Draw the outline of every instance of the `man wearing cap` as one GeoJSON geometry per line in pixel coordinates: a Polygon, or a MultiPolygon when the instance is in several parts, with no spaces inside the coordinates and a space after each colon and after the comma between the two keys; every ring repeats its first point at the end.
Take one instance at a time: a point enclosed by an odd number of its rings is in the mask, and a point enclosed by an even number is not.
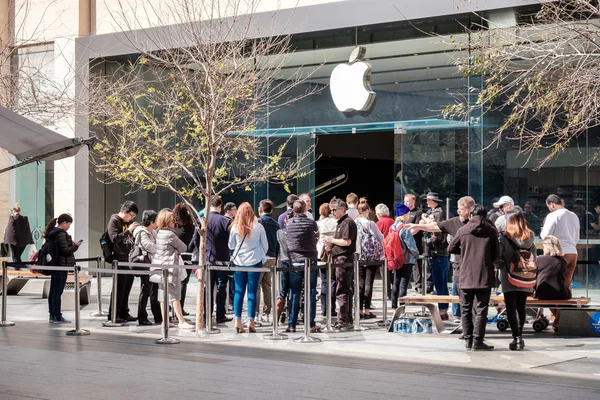
{"type": "Polygon", "coordinates": [[[493,204],[494,208],[498,209],[500,215],[494,222],[496,228],[500,234],[504,232],[506,227],[506,214],[511,211],[515,208],[514,201],[510,196],[505,195],[500,198],[497,202],[493,204]]]}
{"type": "MultiPolygon", "coordinates": [[[[457,203],[457,210],[458,216],[444,221],[424,224],[408,224],[406,227],[412,231],[417,230],[421,230],[429,232],[440,232],[445,233],[453,237],[457,234],[458,230],[464,226],[469,221],[470,213],[475,205],[475,201],[471,196],[466,196],[459,199],[457,203]]],[[[460,295],[460,289],[458,286],[459,273],[460,273],[459,267],[461,261],[460,254],[456,254],[452,263],[453,269],[453,280],[452,295],[460,295]]],[[[460,309],[458,304],[453,304],[452,312],[455,317],[460,317],[460,309]]]]}
{"type": "MultiPolygon", "coordinates": [[[[428,232],[424,234],[425,253],[427,257],[428,268],[430,268],[437,295],[449,295],[447,282],[448,282],[449,259],[447,249],[448,243],[446,234],[442,232],[428,232]]],[[[426,198],[429,209],[424,220],[427,222],[433,222],[440,223],[445,220],[445,213],[440,205],[442,201],[436,192],[429,192],[426,198]]],[[[449,318],[447,313],[448,303],[438,303],[441,320],[448,320],[449,318]]]]}
{"type": "Polygon", "coordinates": [[[415,242],[414,238],[409,229],[406,229],[406,225],[402,226],[398,232],[398,227],[403,223],[407,221],[409,217],[410,209],[408,206],[402,203],[396,203],[396,213],[397,219],[391,229],[393,232],[390,234],[398,234],[401,240],[404,253],[404,264],[401,269],[393,271],[391,302],[392,308],[396,309],[398,305],[398,298],[406,296],[409,283],[410,283],[411,274],[414,266],[420,253],[415,242]]]}
{"type": "MultiPolygon", "coordinates": [[[[420,222],[424,212],[416,206],[416,196],[413,194],[406,194],[404,197],[404,203],[409,209],[409,211],[406,222],[408,224],[416,224],[420,222]]],[[[413,267],[413,279],[415,287],[418,293],[421,290],[422,280],[423,260],[419,258],[413,267]]],[[[419,230],[412,232],[418,249],[420,254],[424,254],[423,243],[423,232],[419,230]]],[[[430,269],[427,274],[427,292],[431,292],[433,289],[433,281],[430,269]]]]}

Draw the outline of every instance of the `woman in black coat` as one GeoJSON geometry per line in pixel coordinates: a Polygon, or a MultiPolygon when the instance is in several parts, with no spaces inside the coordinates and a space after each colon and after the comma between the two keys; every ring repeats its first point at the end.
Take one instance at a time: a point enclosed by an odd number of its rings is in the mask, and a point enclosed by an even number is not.
{"type": "Polygon", "coordinates": [[[13,262],[21,263],[22,261],[21,256],[27,245],[34,244],[28,219],[29,218],[21,215],[21,208],[18,202],[16,203],[12,210],[5,232],[4,239],[4,243],[9,244],[13,255],[13,262]]]}
{"type": "MultiPolygon", "coordinates": [[[[185,203],[178,203],[173,210],[173,220],[175,225],[174,229],[179,239],[190,248],[194,234],[195,228],[192,218],[185,203]]],[[[181,304],[183,315],[186,316],[190,314],[183,309],[187,291],[187,285],[189,281],[192,269],[186,269],[186,278],[182,281],[181,298],[181,304]]],[[[184,261],[190,261],[190,259],[184,259],[184,261]]]]}
{"type": "MultiPolygon", "coordinates": [[[[51,241],[52,257],[57,257],[50,264],[56,266],[75,266],[75,261],[74,254],[78,249],[82,241],[74,242],[67,232],[73,221],[72,217],[68,214],[62,214],[58,217],[50,221],[46,228],[44,237],[46,242],[51,241]]],[[[49,308],[49,322],[58,324],[71,323],[63,317],[61,311],[61,298],[67,279],[68,271],[52,271],[50,289],[48,298],[49,308]]]]}

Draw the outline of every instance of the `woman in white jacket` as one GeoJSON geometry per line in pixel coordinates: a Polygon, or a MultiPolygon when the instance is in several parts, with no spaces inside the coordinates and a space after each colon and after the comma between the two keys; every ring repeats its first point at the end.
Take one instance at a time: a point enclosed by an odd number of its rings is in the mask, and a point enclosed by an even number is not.
{"type": "MultiPolygon", "coordinates": [[[[157,218],[158,233],[156,237],[156,252],[152,260],[152,264],[170,265],[176,265],[180,264],[180,253],[187,251],[187,246],[178,237],[174,229],[174,225],[172,212],[167,210],[161,210],[157,218]]],[[[181,296],[181,281],[186,277],[185,270],[177,268],[169,268],[169,276],[167,286],[170,301],[178,319],[180,329],[193,329],[193,326],[188,323],[184,318],[180,302],[181,296]]],[[[164,288],[165,284],[163,281],[159,286],[158,296],[159,301],[164,299],[164,288]]],[[[163,315],[163,321],[168,321],[168,316],[163,315]]],[[[165,309],[161,301],[161,311],[165,309]]]]}

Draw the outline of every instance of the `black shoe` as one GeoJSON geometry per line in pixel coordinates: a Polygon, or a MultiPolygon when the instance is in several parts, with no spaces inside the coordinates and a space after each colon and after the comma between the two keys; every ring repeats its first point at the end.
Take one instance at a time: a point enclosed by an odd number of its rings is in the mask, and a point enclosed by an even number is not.
{"type": "Polygon", "coordinates": [[[468,350],[472,350],[473,344],[473,340],[471,339],[464,339],[465,341],[465,348],[468,350]]]}
{"type": "Polygon", "coordinates": [[[366,314],[362,316],[364,320],[365,319],[372,319],[376,318],[376,315],[372,313],[368,313],[370,314],[366,314]]]}
{"type": "Polygon", "coordinates": [[[147,320],[139,321],[139,325],[149,326],[153,325],[153,323],[146,319],[147,320]]]}
{"type": "Polygon", "coordinates": [[[233,318],[225,317],[221,317],[216,320],[217,323],[224,323],[229,322],[233,320],[233,318]]]}
{"type": "Polygon", "coordinates": [[[512,342],[509,345],[509,349],[513,351],[519,350],[523,350],[525,346],[522,337],[516,337],[518,338],[514,338],[512,342]]]}
{"type": "Polygon", "coordinates": [[[182,310],[182,315],[185,316],[189,316],[190,314],[191,313],[184,311],[186,310],[182,310]]]}
{"type": "Polygon", "coordinates": [[[334,310],[332,310],[331,315],[332,317],[336,317],[338,315],[336,311],[334,310]]]}
{"type": "Polygon", "coordinates": [[[321,312],[322,317],[323,316],[326,316],[327,315],[325,311],[321,312]]]}
{"type": "Polygon", "coordinates": [[[125,318],[123,318],[124,320],[129,322],[130,321],[136,321],[137,319],[137,317],[134,317],[130,315],[129,315],[125,318]]]}
{"type": "Polygon", "coordinates": [[[472,351],[490,351],[494,349],[494,346],[488,345],[486,343],[482,342],[482,343],[473,344],[472,349],[472,351]]]}

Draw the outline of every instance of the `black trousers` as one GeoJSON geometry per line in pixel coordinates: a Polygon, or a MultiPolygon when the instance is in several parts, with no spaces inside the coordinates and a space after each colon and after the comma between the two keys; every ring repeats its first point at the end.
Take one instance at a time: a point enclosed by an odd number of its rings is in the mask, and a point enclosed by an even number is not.
{"type": "Polygon", "coordinates": [[[192,270],[193,269],[186,269],[186,273],[187,275],[185,279],[181,282],[181,298],[180,302],[183,311],[185,302],[187,290],[187,286],[189,282],[192,270]]]}
{"type": "Polygon", "coordinates": [[[150,300],[150,304],[155,323],[159,323],[162,322],[162,318],[160,306],[158,299],[158,284],[150,282],[150,275],[143,275],[139,277],[141,281],[140,286],[140,292],[138,304],[138,321],[140,322],[148,319],[148,314],[146,310],[148,300],[150,300]]]}
{"type": "MultiPolygon", "coordinates": [[[[353,322],[352,308],[353,304],[353,295],[352,284],[354,277],[354,272],[352,267],[348,268],[335,268],[336,290],[336,300],[340,307],[338,312],[337,321],[342,324],[352,324],[353,322]]],[[[344,263],[351,262],[351,259],[344,257],[339,257],[334,260],[334,265],[344,263]]]]}
{"type": "MultiPolygon", "coordinates": [[[[134,279],[134,275],[118,275],[117,280],[117,313],[117,317],[123,319],[127,318],[129,315],[128,299],[133,285],[134,279]]],[[[109,314],[108,319],[110,320],[112,317],[112,297],[115,293],[111,293],[111,297],[109,309],[109,314]]],[[[128,267],[119,267],[119,269],[124,270],[128,270],[128,267]]]]}
{"type": "MultiPolygon", "coordinates": [[[[25,247],[14,245],[11,244],[10,246],[13,254],[13,262],[17,263],[21,263],[22,261],[21,257],[23,252],[25,249],[25,247]]],[[[15,267],[15,269],[19,269],[19,267],[15,267]]]]}
{"type": "Polygon", "coordinates": [[[398,298],[406,296],[412,272],[413,272],[413,264],[404,264],[400,270],[392,271],[393,275],[393,282],[391,302],[392,308],[397,308],[398,304],[398,298]]]}
{"type": "Polygon", "coordinates": [[[420,289],[422,285],[423,274],[423,268],[426,268],[426,278],[427,292],[433,292],[433,279],[431,269],[431,267],[428,262],[427,262],[422,259],[418,259],[416,264],[413,265],[413,282],[415,285],[415,289],[420,289]]]}
{"type": "Polygon", "coordinates": [[[362,310],[366,309],[370,309],[371,302],[375,277],[378,266],[366,266],[364,267],[359,267],[359,308],[362,310]]]}
{"type": "Polygon", "coordinates": [[[461,315],[463,331],[465,340],[472,340],[476,344],[482,344],[484,339],[488,317],[488,310],[491,293],[491,289],[461,289],[460,300],[461,298],[461,315]]]}
{"type": "Polygon", "coordinates": [[[526,317],[526,302],[528,294],[530,293],[518,291],[510,291],[504,293],[507,318],[514,338],[521,336],[526,317]]]}

